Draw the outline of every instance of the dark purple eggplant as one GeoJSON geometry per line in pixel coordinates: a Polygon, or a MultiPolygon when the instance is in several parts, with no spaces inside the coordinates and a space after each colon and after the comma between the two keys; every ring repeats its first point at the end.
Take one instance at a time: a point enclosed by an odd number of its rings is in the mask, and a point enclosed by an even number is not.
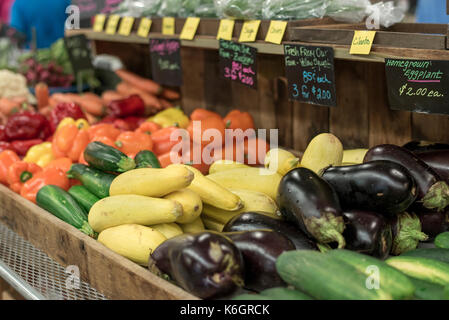
{"type": "Polygon", "coordinates": [[[261,230],[270,230],[278,232],[284,235],[292,241],[297,250],[317,250],[316,244],[303,232],[297,227],[291,223],[283,220],[270,217],[266,214],[254,212],[247,212],[239,215],[230,220],[223,228],[223,232],[235,232],[261,230]]]}
{"type": "Polygon", "coordinates": [[[345,244],[344,238],[342,234],[345,226],[338,196],[329,183],[307,168],[297,168],[287,173],[282,179],[279,185],[277,197],[277,201],[282,216],[287,220],[295,224],[304,232],[315,239],[322,244],[337,242],[339,248],[344,248],[345,244]]]}
{"type": "Polygon", "coordinates": [[[390,223],[392,229],[393,241],[391,252],[392,255],[400,255],[403,253],[416,249],[420,241],[425,241],[429,238],[423,231],[419,218],[415,214],[403,213],[398,215],[391,218],[390,223]]]}
{"type": "Polygon", "coordinates": [[[281,279],[276,270],[276,261],[280,254],[286,251],[290,251],[295,250],[295,245],[285,236],[277,232],[269,230],[259,230],[255,231],[251,231],[223,233],[230,238],[241,252],[244,260],[245,268],[245,288],[258,292],[271,288],[282,286],[286,286],[286,283],[281,279]]]}
{"type": "Polygon", "coordinates": [[[417,195],[415,183],[414,179],[409,174],[408,170],[399,164],[389,161],[374,161],[359,165],[338,167],[330,167],[324,170],[321,177],[328,182],[334,189],[337,193],[341,204],[344,209],[348,208],[390,214],[398,214],[404,212],[416,199],[417,195]]]}
{"type": "Polygon", "coordinates": [[[151,254],[149,262],[149,269],[159,275],[166,274],[179,285],[187,291],[203,299],[207,299],[223,297],[232,293],[244,285],[244,263],[243,258],[240,252],[233,242],[227,237],[215,232],[204,232],[196,234],[184,234],[166,241],[151,254]]]}
{"type": "Polygon", "coordinates": [[[435,210],[426,210],[417,212],[416,213],[419,218],[422,227],[422,231],[428,236],[428,241],[432,241],[437,235],[441,233],[449,230],[449,224],[448,217],[449,211],[439,212],[435,210]]]}
{"type": "Polygon", "coordinates": [[[415,154],[434,170],[438,173],[441,178],[447,182],[449,181],[449,150],[439,150],[435,151],[432,151],[415,154]]]}
{"type": "Polygon", "coordinates": [[[449,150],[449,144],[443,143],[439,143],[424,141],[411,141],[402,147],[416,154],[423,152],[435,151],[440,150],[449,150]]]}
{"type": "Polygon", "coordinates": [[[343,212],[343,214],[347,223],[343,235],[346,241],[346,248],[350,250],[375,257],[383,260],[389,255],[392,244],[392,232],[391,227],[385,217],[378,213],[358,210],[348,210],[343,212]]]}
{"type": "Polygon", "coordinates": [[[424,206],[425,208],[443,210],[449,203],[449,187],[441,178],[438,174],[423,161],[419,159],[416,155],[404,148],[394,145],[385,144],[370,149],[365,156],[364,163],[379,160],[386,160],[395,162],[406,168],[414,179],[417,187],[417,206],[424,206]]]}

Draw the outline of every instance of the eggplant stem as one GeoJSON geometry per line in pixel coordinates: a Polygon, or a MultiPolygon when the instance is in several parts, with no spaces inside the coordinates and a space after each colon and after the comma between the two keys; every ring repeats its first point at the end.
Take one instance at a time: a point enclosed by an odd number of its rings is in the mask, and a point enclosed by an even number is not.
{"type": "Polygon", "coordinates": [[[436,209],[439,211],[441,211],[449,205],[449,187],[445,181],[439,181],[430,187],[427,193],[423,198],[423,206],[429,209],[436,209]]]}

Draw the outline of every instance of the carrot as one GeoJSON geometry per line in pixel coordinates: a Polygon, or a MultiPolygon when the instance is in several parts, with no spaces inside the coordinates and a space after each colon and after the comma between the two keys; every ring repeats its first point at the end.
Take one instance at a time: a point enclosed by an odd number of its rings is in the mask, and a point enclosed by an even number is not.
{"type": "Polygon", "coordinates": [[[50,97],[53,99],[58,103],[71,103],[75,102],[73,99],[73,95],[60,93],[55,93],[50,97]]]}
{"type": "Polygon", "coordinates": [[[50,97],[49,100],[49,106],[54,107],[55,107],[60,103],[52,97],[50,97]]]}
{"type": "Polygon", "coordinates": [[[153,108],[156,110],[161,110],[162,106],[158,98],[153,95],[134,87],[128,83],[125,82],[121,82],[121,83],[117,85],[116,89],[120,94],[128,96],[136,94],[140,96],[144,102],[145,106],[149,108],[153,108]]]}
{"type": "Polygon", "coordinates": [[[40,82],[35,87],[35,94],[37,101],[38,110],[40,110],[43,108],[47,107],[49,104],[49,90],[47,84],[40,82]]]}
{"type": "Polygon", "coordinates": [[[40,113],[43,115],[47,117],[49,116],[53,108],[52,106],[47,106],[42,108],[39,110],[39,114],[40,113]]]}
{"type": "Polygon", "coordinates": [[[3,115],[7,116],[11,114],[12,111],[16,108],[20,108],[20,103],[15,102],[10,99],[6,98],[1,98],[0,101],[0,111],[3,115]]]}
{"type": "Polygon", "coordinates": [[[149,79],[144,78],[137,75],[133,73],[123,69],[119,69],[121,70],[116,70],[116,74],[125,82],[129,83],[133,86],[139,89],[152,94],[155,95],[159,95],[163,92],[163,88],[157,83],[149,79]]]}
{"type": "Polygon", "coordinates": [[[100,120],[97,117],[88,112],[84,111],[85,114],[88,122],[91,125],[95,124],[100,120]]]}
{"type": "Polygon", "coordinates": [[[102,101],[97,99],[94,97],[83,95],[84,96],[80,96],[78,102],[77,102],[82,108],[85,112],[89,113],[94,116],[103,116],[105,112],[105,109],[102,101]]]}
{"type": "Polygon", "coordinates": [[[162,98],[161,99],[160,97],[159,102],[161,105],[163,109],[168,109],[174,107],[172,103],[162,98]]]}
{"type": "Polygon", "coordinates": [[[174,90],[168,89],[165,88],[162,93],[162,96],[167,99],[170,100],[179,100],[180,98],[180,94],[174,90]]]}
{"type": "Polygon", "coordinates": [[[103,92],[102,96],[101,97],[104,104],[107,105],[111,102],[115,100],[118,100],[126,98],[124,95],[116,91],[110,90],[103,92]]]}

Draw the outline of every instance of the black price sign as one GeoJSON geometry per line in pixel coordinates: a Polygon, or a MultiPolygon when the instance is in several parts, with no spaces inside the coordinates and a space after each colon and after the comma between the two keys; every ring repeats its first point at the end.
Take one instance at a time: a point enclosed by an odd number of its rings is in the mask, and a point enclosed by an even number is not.
{"type": "Polygon", "coordinates": [[[250,46],[230,41],[220,39],[219,56],[219,64],[220,72],[225,79],[230,79],[254,89],[257,89],[257,49],[250,46]]]}
{"type": "Polygon", "coordinates": [[[151,58],[153,79],[158,83],[169,86],[182,86],[183,81],[182,76],[181,58],[180,54],[181,42],[177,39],[150,39],[150,54],[151,58]]]}
{"type": "Polygon", "coordinates": [[[334,69],[334,53],[333,48],[329,47],[296,45],[284,44],[286,75],[288,79],[289,88],[289,92],[291,99],[303,102],[308,103],[326,106],[336,106],[336,93],[334,69]]]}
{"type": "Polygon", "coordinates": [[[75,74],[81,71],[88,70],[93,70],[93,67],[91,57],[91,53],[90,49],[88,45],[88,41],[85,35],[74,35],[76,36],[65,37],[64,40],[66,49],[75,74]]]}
{"type": "Polygon", "coordinates": [[[414,60],[392,59],[386,58],[385,63],[388,93],[390,107],[395,110],[402,110],[426,113],[443,114],[449,114],[449,95],[448,89],[449,61],[425,60],[414,60]]]}
{"type": "Polygon", "coordinates": [[[93,16],[101,13],[108,14],[114,11],[124,0],[72,0],[71,3],[79,7],[80,11],[80,24],[81,28],[90,28],[92,24],[91,21],[93,16]]]}

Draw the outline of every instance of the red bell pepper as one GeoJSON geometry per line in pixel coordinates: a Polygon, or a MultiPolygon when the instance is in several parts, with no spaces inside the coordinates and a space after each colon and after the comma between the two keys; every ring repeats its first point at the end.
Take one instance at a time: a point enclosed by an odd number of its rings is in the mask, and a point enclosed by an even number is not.
{"type": "Polygon", "coordinates": [[[42,115],[38,113],[29,111],[25,111],[14,114],[10,117],[5,127],[5,131],[6,137],[8,141],[23,140],[40,139],[44,140],[51,135],[51,131],[49,123],[47,119],[42,115]]]}
{"type": "Polygon", "coordinates": [[[142,117],[137,117],[133,116],[124,118],[118,118],[113,116],[109,116],[105,118],[99,123],[105,123],[112,124],[118,129],[122,131],[133,131],[137,129],[142,123],[146,121],[146,118],[142,117]]]}
{"type": "Polygon", "coordinates": [[[72,103],[60,103],[50,112],[49,121],[52,134],[55,132],[59,123],[65,118],[69,117],[75,120],[82,119],[87,119],[82,109],[78,104],[72,103]]]}
{"type": "Polygon", "coordinates": [[[12,141],[10,144],[10,149],[20,156],[25,156],[30,148],[36,145],[40,144],[44,142],[42,139],[34,139],[30,140],[20,140],[12,141]]]}
{"type": "Polygon", "coordinates": [[[9,142],[1,141],[0,142],[0,153],[5,150],[11,150],[11,144],[9,142]]]}
{"type": "Polygon", "coordinates": [[[133,116],[140,117],[144,116],[146,111],[145,108],[145,104],[141,97],[137,95],[132,95],[127,98],[120,100],[115,100],[109,103],[107,108],[107,112],[108,116],[111,116],[119,118],[124,118],[133,116]]]}
{"type": "Polygon", "coordinates": [[[0,141],[7,141],[7,138],[5,130],[5,126],[4,125],[0,125],[0,141]]]}

